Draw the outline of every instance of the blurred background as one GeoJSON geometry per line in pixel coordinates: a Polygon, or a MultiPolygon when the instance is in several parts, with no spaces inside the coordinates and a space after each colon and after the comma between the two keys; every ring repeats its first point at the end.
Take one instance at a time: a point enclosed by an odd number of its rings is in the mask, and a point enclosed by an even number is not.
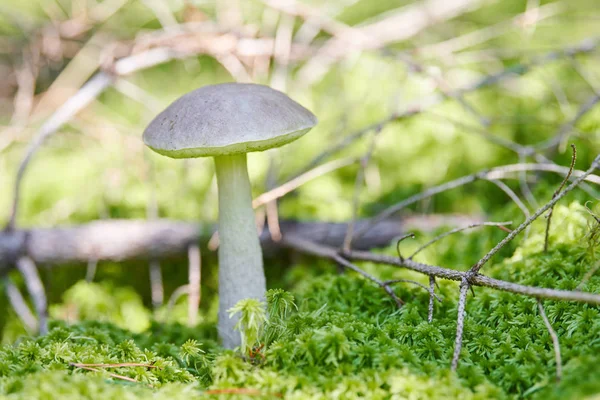
{"type": "MultiPolygon", "coordinates": [[[[286,93],[318,115],[319,125],[303,138],[279,150],[248,155],[255,197],[322,163],[364,155],[374,145],[360,196],[359,217],[369,217],[398,201],[427,187],[490,167],[511,163],[536,161],[531,145],[557,164],[570,164],[570,142],[578,146],[578,169],[586,169],[600,148],[600,7],[597,0],[423,0],[210,0],[206,1],[160,0],[0,0],[0,220],[6,225],[11,214],[17,170],[30,145],[43,136],[46,140],[32,158],[23,176],[15,227],[23,229],[82,224],[95,220],[164,218],[210,224],[217,220],[217,196],[212,159],[172,160],[149,152],[141,141],[142,132],[151,119],[180,95],[204,85],[232,81],[267,84],[286,93]]],[[[189,281],[186,254],[161,261],[163,295],[152,297],[149,261],[112,262],[92,260],[40,270],[54,318],[108,320],[138,332],[147,328],[152,320],[189,323],[186,290],[175,292],[189,281]]],[[[343,222],[352,219],[357,163],[347,163],[300,186],[277,203],[281,220],[343,222]]],[[[456,213],[487,216],[507,207],[508,196],[492,185],[474,184],[417,204],[409,211],[416,214],[456,213]]],[[[202,292],[198,322],[210,326],[216,316],[216,255],[206,247],[210,235],[202,240],[202,292]]],[[[291,288],[303,264],[295,255],[285,252],[265,258],[269,287],[291,288]]],[[[528,184],[536,175],[509,182],[532,208],[538,196],[550,196],[561,177],[548,177],[547,184],[528,184]]],[[[0,326],[5,343],[26,331],[2,294],[0,301],[0,326]]],[[[23,290],[24,282],[15,274],[15,284],[23,290]]]]}

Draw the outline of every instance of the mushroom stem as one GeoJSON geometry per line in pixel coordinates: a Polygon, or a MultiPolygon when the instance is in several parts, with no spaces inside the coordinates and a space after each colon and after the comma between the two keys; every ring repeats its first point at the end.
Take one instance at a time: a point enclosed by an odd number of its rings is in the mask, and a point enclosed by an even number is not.
{"type": "Polygon", "coordinates": [[[242,299],[253,298],[264,300],[266,289],[266,282],[263,267],[262,253],[258,237],[252,203],[251,188],[247,168],[246,154],[214,156],[218,186],[219,208],[219,312],[218,331],[224,348],[233,348],[241,344],[241,336],[233,330],[238,318],[229,318],[228,310],[242,299]]]}

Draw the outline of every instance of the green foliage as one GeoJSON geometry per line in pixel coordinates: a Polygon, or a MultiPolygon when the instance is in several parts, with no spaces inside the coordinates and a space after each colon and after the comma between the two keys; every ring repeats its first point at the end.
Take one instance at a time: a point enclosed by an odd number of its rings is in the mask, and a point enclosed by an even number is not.
{"type": "Polygon", "coordinates": [[[265,307],[264,303],[256,299],[244,299],[239,301],[236,305],[228,310],[230,318],[239,315],[239,319],[234,328],[239,331],[241,336],[241,350],[243,354],[249,354],[256,345],[258,344],[260,335],[267,319],[265,307]]]}

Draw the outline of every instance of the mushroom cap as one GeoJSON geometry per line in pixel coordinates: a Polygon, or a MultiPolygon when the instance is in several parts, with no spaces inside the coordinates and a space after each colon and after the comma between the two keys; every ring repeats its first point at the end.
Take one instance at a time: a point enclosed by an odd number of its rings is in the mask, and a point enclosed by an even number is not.
{"type": "Polygon", "coordinates": [[[226,83],[221,84],[205,86],[186,94],[178,99],[156,116],[143,133],[143,140],[146,145],[158,153],[174,158],[186,158],[237,154],[264,150],[281,146],[299,138],[316,125],[317,119],[311,112],[284,94],[267,86],[254,84],[226,83]]]}

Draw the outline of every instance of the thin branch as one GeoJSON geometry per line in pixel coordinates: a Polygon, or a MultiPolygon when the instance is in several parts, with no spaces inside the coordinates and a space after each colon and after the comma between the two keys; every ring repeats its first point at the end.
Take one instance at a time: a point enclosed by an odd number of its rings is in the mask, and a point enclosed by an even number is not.
{"type": "MultiPolygon", "coordinates": [[[[106,372],[108,376],[112,377],[113,378],[130,382],[135,383],[140,383],[140,382],[133,378],[128,377],[126,376],[108,372],[106,372]]],[[[85,366],[85,365],[80,364],[78,365],[73,365],[74,367],[94,372],[101,372],[102,370],[90,367],[85,366]]],[[[148,385],[146,385],[153,389],[153,386],[149,384],[148,385]]]]}
{"type": "Polygon", "coordinates": [[[434,276],[430,275],[429,278],[429,291],[430,297],[429,295],[428,314],[428,321],[430,324],[433,320],[434,305],[435,287],[436,282],[434,276]]]}
{"type": "Polygon", "coordinates": [[[526,205],[525,205],[514,191],[507,185],[503,182],[499,180],[493,179],[488,179],[488,181],[492,183],[506,193],[509,197],[517,206],[523,213],[526,219],[530,216],[530,212],[526,205]]]}
{"type": "Polygon", "coordinates": [[[540,314],[549,333],[552,340],[554,349],[556,364],[556,381],[560,382],[562,375],[562,360],[559,340],[558,336],[556,332],[551,325],[547,317],[541,300],[538,299],[537,303],[540,314]]]}
{"type": "Polygon", "coordinates": [[[479,261],[470,269],[470,274],[478,274],[479,270],[501,249],[541,215],[550,208],[552,207],[567,194],[578,186],[589,175],[600,166],[600,156],[597,156],[588,170],[576,179],[563,191],[542,207],[540,208],[530,217],[518,227],[510,233],[510,234],[491,250],[479,261]]]}
{"type": "Polygon", "coordinates": [[[415,255],[422,251],[431,245],[446,237],[455,233],[461,232],[470,229],[483,226],[492,226],[496,227],[505,228],[505,225],[509,225],[512,224],[512,221],[506,221],[502,222],[488,222],[476,223],[461,227],[456,228],[441,234],[432,239],[420,247],[407,258],[413,259],[415,255]]]}
{"type": "Polygon", "coordinates": [[[38,150],[48,137],[59,129],[77,113],[89,104],[104,90],[112,83],[112,77],[107,74],[100,72],[83,86],[76,95],[68,99],[40,128],[35,138],[30,144],[18,168],[14,189],[12,207],[7,227],[8,231],[14,229],[17,215],[20,198],[21,183],[26,169],[34,154],[38,150]]]}
{"type": "MultiPolygon", "coordinates": [[[[414,195],[406,199],[387,208],[371,219],[370,223],[365,225],[362,229],[356,231],[355,238],[359,238],[372,228],[373,225],[382,220],[389,218],[396,213],[405,208],[422,200],[446,191],[460,187],[474,182],[480,180],[496,180],[504,178],[510,173],[522,171],[544,171],[567,175],[569,170],[568,168],[552,164],[512,164],[481,171],[473,174],[464,176],[456,179],[430,188],[425,191],[414,195]]],[[[575,170],[572,175],[581,178],[583,175],[583,179],[600,185],[600,176],[595,175],[581,171],[575,170]]]]}
{"type": "Polygon", "coordinates": [[[302,174],[271,190],[260,195],[254,199],[252,204],[253,208],[257,208],[274,200],[281,197],[294,190],[306,183],[316,178],[341,168],[354,164],[357,160],[354,158],[344,158],[346,159],[335,160],[321,165],[302,174]]]}
{"type": "Polygon", "coordinates": [[[96,274],[98,262],[98,260],[94,258],[88,261],[86,271],[86,276],[85,278],[86,282],[93,282],[94,279],[96,274]]]}
{"type": "Polygon", "coordinates": [[[409,238],[414,239],[415,237],[416,236],[412,233],[410,233],[403,235],[397,239],[396,245],[396,249],[398,257],[401,260],[405,259],[404,258],[401,253],[400,248],[400,244],[405,240],[409,238]]]}
{"type": "Polygon", "coordinates": [[[38,329],[38,321],[31,311],[20,291],[8,276],[4,281],[5,283],[7,297],[16,314],[23,324],[26,330],[30,333],[36,332],[38,329]]]}
{"type": "MultiPolygon", "coordinates": [[[[519,183],[521,191],[529,204],[533,207],[538,207],[538,203],[527,181],[527,171],[520,171],[518,175],[519,175],[519,183]]],[[[520,151],[518,154],[519,163],[525,163],[527,158],[524,152],[520,151]]]]}
{"type": "MultiPolygon", "coordinates": [[[[570,177],[574,168],[577,156],[577,151],[575,145],[572,144],[572,157],[569,172],[562,181],[558,188],[553,194],[552,198],[554,199],[561,191],[570,177]]],[[[554,207],[551,207],[548,213],[547,220],[544,243],[544,252],[548,252],[549,235],[554,207]]]]}
{"type": "MultiPolygon", "coordinates": [[[[408,279],[394,279],[392,280],[384,281],[383,283],[387,285],[390,285],[398,283],[410,283],[414,285],[418,286],[424,289],[429,292],[430,291],[428,287],[416,281],[408,279]]],[[[439,296],[434,294],[434,298],[440,302],[442,302],[442,300],[439,296]]]]}
{"type": "Polygon", "coordinates": [[[348,261],[343,257],[337,253],[333,253],[330,258],[337,263],[342,266],[350,269],[375,283],[385,291],[393,300],[396,304],[398,308],[401,308],[404,303],[395,293],[391,287],[390,283],[382,281],[366,272],[348,261]]]}
{"type": "Polygon", "coordinates": [[[358,213],[360,198],[360,192],[364,182],[365,175],[365,171],[370,161],[374,150],[377,137],[381,131],[381,129],[376,129],[373,134],[369,147],[365,155],[361,158],[358,171],[356,175],[353,195],[352,204],[352,218],[348,226],[342,247],[345,251],[350,250],[352,243],[355,225],[358,213]]]}
{"type": "MultiPolygon", "coordinates": [[[[268,229],[272,241],[276,242],[280,241],[282,236],[279,220],[279,216],[277,200],[273,200],[265,204],[266,223],[267,221],[268,229]]],[[[277,178],[275,173],[278,169],[276,165],[275,153],[270,151],[269,158],[269,167],[266,175],[265,184],[266,189],[269,191],[275,187],[277,178]]]]}
{"type": "MultiPolygon", "coordinates": [[[[160,262],[157,259],[153,258],[149,262],[149,273],[152,305],[154,310],[160,307],[164,302],[164,287],[162,275],[162,270],[160,262]]],[[[151,160],[147,160],[147,179],[150,184],[150,192],[146,207],[146,216],[151,221],[158,219],[158,209],[157,194],[155,174],[155,165],[151,160]]]]}
{"type": "Polygon", "coordinates": [[[151,295],[152,305],[155,310],[162,305],[164,301],[164,288],[162,276],[162,270],[161,265],[159,261],[155,259],[151,259],[149,262],[149,273],[151,289],[151,295]]]}
{"type": "Polygon", "coordinates": [[[189,283],[188,288],[189,292],[188,301],[188,324],[193,327],[196,323],[201,299],[201,257],[199,245],[195,243],[188,246],[188,261],[189,265],[188,272],[189,283]]]}
{"type": "Polygon", "coordinates": [[[167,309],[168,313],[166,314],[170,314],[178,299],[183,296],[187,294],[189,295],[189,284],[187,284],[179,287],[175,289],[169,298],[168,302],[167,303],[167,309]]]}
{"type": "Polygon", "coordinates": [[[143,367],[151,369],[154,368],[159,368],[155,365],[146,363],[115,363],[111,364],[101,363],[93,363],[89,364],[83,363],[70,363],[68,365],[80,368],[84,367],[103,368],[111,368],[134,367],[143,367]]]}
{"type": "Polygon", "coordinates": [[[466,303],[466,299],[470,285],[466,278],[461,281],[459,298],[457,312],[457,324],[455,341],[454,350],[451,366],[452,371],[456,371],[458,364],[462,348],[463,340],[464,320],[466,316],[466,310],[465,312],[466,303]]]}
{"type": "Polygon", "coordinates": [[[600,271],[600,261],[599,261],[589,270],[588,270],[576,288],[576,290],[581,290],[581,289],[592,277],[599,269],[600,271]]]}
{"type": "Polygon", "coordinates": [[[579,109],[574,117],[561,126],[556,134],[550,139],[535,146],[538,150],[547,150],[559,147],[568,136],[579,121],[598,104],[600,103],[600,94],[594,93],[579,109]]]}
{"type": "Polygon", "coordinates": [[[486,76],[451,92],[446,95],[435,94],[410,105],[402,111],[393,113],[384,118],[378,122],[357,131],[346,136],[339,142],[330,146],[310,161],[303,171],[312,168],[323,160],[344,149],[374,129],[378,128],[382,128],[392,122],[401,120],[425,112],[438,105],[448,98],[456,98],[458,94],[466,94],[498,83],[514,77],[516,75],[523,75],[532,69],[537,66],[546,64],[564,57],[570,57],[576,54],[587,53],[594,51],[600,42],[599,38],[587,39],[576,46],[561,50],[553,51],[546,54],[533,60],[528,64],[520,64],[514,65],[494,74],[486,76]]]}
{"type": "Polygon", "coordinates": [[[46,295],[44,287],[34,262],[28,257],[22,257],[17,260],[17,268],[23,277],[29,293],[33,301],[36,312],[38,316],[39,324],[38,332],[42,335],[48,333],[48,307],[46,295]]]}
{"type": "Polygon", "coordinates": [[[438,278],[462,282],[468,275],[470,286],[476,286],[487,287],[530,297],[556,300],[569,301],[600,305],[600,294],[544,288],[523,285],[491,278],[481,274],[469,276],[469,271],[464,272],[438,266],[426,264],[407,259],[401,259],[397,257],[363,251],[352,250],[340,254],[338,249],[328,246],[321,245],[292,234],[285,236],[281,244],[307,254],[332,259],[341,257],[353,261],[363,261],[405,268],[426,275],[438,278]]]}

